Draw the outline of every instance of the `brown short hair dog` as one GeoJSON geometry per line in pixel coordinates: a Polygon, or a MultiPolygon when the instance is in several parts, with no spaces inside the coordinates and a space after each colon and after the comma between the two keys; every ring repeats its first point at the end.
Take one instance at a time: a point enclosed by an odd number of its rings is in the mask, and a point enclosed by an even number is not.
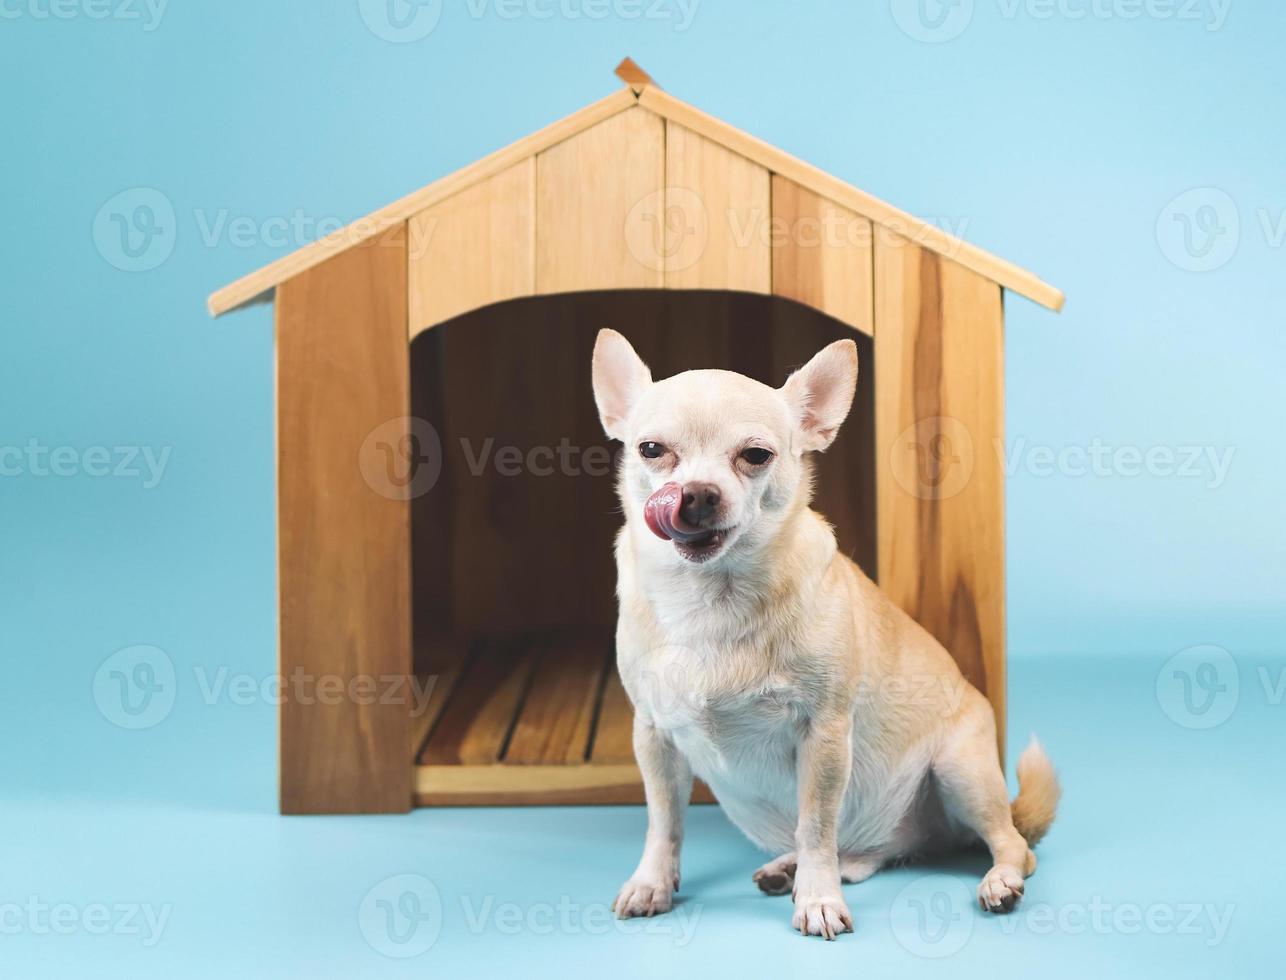
{"type": "Polygon", "coordinates": [[[731,820],[756,844],[779,855],[753,876],[763,891],[794,893],[794,926],[804,934],[832,938],[853,926],[840,883],[861,881],[885,864],[926,850],[982,841],[995,862],[977,887],[981,907],[999,912],[1013,908],[1036,864],[1031,849],[1053,821],[1059,790],[1053,768],[1034,740],[1017,764],[1021,790],[1011,805],[998,757],[994,716],[988,701],[964,679],[949,654],[838,550],[831,528],[812,510],[809,454],[829,447],[850,409],[858,373],[856,346],[850,340],[830,344],[777,390],[726,371],[691,371],[657,382],[624,337],[608,329],[599,333],[592,363],[595,397],[606,433],[626,446],[618,486],[627,521],[617,540],[619,617],[616,649],[622,680],[635,708],[634,746],[646,787],[649,823],[642,859],[613,904],[621,917],[667,912],[678,884],[683,817],[694,771],[712,788],[731,820]]]}

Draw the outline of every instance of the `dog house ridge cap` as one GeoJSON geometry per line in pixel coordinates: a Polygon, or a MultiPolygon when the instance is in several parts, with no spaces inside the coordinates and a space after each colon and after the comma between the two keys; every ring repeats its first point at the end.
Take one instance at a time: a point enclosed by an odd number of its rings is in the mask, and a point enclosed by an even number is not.
{"type": "Polygon", "coordinates": [[[208,308],[214,318],[248,305],[270,300],[277,285],[362,242],[390,232],[421,211],[634,106],[641,106],[669,121],[690,130],[831,201],[1053,311],[1061,311],[1064,301],[1063,293],[1034,274],[914,216],[664,92],[644,69],[627,56],[614,71],[625,87],[521,139],[427,185],[218,289],[208,297],[208,308]]]}

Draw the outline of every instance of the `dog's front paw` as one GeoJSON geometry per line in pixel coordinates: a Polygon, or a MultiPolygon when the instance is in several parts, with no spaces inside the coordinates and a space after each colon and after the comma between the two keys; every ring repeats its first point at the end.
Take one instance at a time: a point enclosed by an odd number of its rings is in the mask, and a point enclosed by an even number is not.
{"type": "Polygon", "coordinates": [[[795,906],[792,924],[795,929],[805,936],[820,936],[828,940],[834,940],[840,933],[853,931],[853,922],[851,914],[840,892],[838,887],[814,889],[801,887],[797,878],[794,900],[795,906]]]}
{"type": "Polygon", "coordinates": [[[979,905],[982,910],[996,913],[1007,912],[1013,909],[1024,893],[1024,877],[1018,868],[1006,865],[995,865],[983,878],[977,890],[979,905]]]}
{"type": "Polygon", "coordinates": [[[673,887],[670,883],[631,878],[622,887],[611,907],[618,918],[624,918],[644,916],[648,917],[670,911],[673,904],[673,887]]]}

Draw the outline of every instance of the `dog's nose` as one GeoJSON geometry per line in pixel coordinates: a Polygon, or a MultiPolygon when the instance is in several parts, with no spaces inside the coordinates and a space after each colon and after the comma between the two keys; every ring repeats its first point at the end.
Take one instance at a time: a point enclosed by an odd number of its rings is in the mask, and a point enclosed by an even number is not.
{"type": "Polygon", "coordinates": [[[714,514],[720,502],[720,493],[715,485],[708,483],[690,483],[685,486],[680,511],[680,516],[684,522],[692,526],[700,525],[714,514]]]}

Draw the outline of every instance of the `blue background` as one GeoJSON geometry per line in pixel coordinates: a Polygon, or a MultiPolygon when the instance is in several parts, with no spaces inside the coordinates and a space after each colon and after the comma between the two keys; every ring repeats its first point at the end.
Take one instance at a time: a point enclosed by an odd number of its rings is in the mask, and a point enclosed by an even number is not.
{"type": "Polygon", "coordinates": [[[1280,381],[1286,363],[1285,280],[1286,10],[1273,3],[1158,2],[1135,17],[1131,0],[979,0],[942,7],[903,2],[793,4],[719,0],[679,5],[566,3],[447,2],[428,36],[401,44],[377,37],[380,3],[171,2],[152,24],[146,7],[84,0],[51,17],[48,0],[7,0],[0,23],[5,234],[0,235],[0,447],[140,447],[170,452],[160,481],[6,470],[0,478],[0,734],[0,901],[173,902],[164,940],[147,950],[133,937],[0,931],[0,974],[165,975],[173,969],[278,973],[304,961],[321,976],[543,966],[554,972],[614,962],[614,972],[660,973],[716,958],[732,971],[779,967],[933,969],[889,936],[907,869],[848,890],[860,929],[841,953],[790,938],[786,905],[753,895],[744,879],[759,860],[712,809],[695,817],[687,878],[705,909],[693,944],[678,952],[667,938],[461,932],[461,893],[524,904],[565,894],[607,902],[636,859],[641,810],[421,812],[406,818],[277,819],[273,706],[202,698],[191,672],[268,677],[275,667],[275,595],[271,313],[265,306],[212,322],[203,309],[208,292],[309,240],[317,222],[351,220],[613,90],[612,66],[629,52],[675,95],[1039,273],[1069,295],[1061,317],[1014,296],[1007,298],[1007,440],[1014,469],[1008,485],[1009,618],[1015,739],[1039,728],[1069,783],[1068,799],[1028,901],[1235,902],[1233,926],[1221,944],[1155,933],[1003,934],[993,920],[966,918],[973,935],[951,964],[989,972],[1021,955],[1050,975],[1111,956],[1122,974],[1267,968],[1266,885],[1255,885],[1264,821],[1285,802],[1277,778],[1283,705],[1272,684],[1286,649],[1280,381]],[[442,938],[421,960],[387,960],[362,941],[354,910],[371,884],[395,873],[428,874],[444,900],[442,938]],[[161,726],[127,732],[96,711],[90,683],[106,656],[137,643],[163,648],[180,673],[177,704],[161,726]],[[1226,475],[1038,475],[1031,449],[1092,446],[1195,447],[1233,455],[1226,475]],[[1156,689],[1168,657],[1200,643],[1230,650],[1241,688],[1226,722],[1200,731],[1156,689]],[[112,201],[168,204],[142,272],[111,241],[112,201]],[[1182,221],[1214,236],[1182,249],[1182,221]],[[279,222],[299,214],[307,227],[275,240],[279,222]],[[229,230],[233,219],[248,219],[249,243],[229,230]]]}

